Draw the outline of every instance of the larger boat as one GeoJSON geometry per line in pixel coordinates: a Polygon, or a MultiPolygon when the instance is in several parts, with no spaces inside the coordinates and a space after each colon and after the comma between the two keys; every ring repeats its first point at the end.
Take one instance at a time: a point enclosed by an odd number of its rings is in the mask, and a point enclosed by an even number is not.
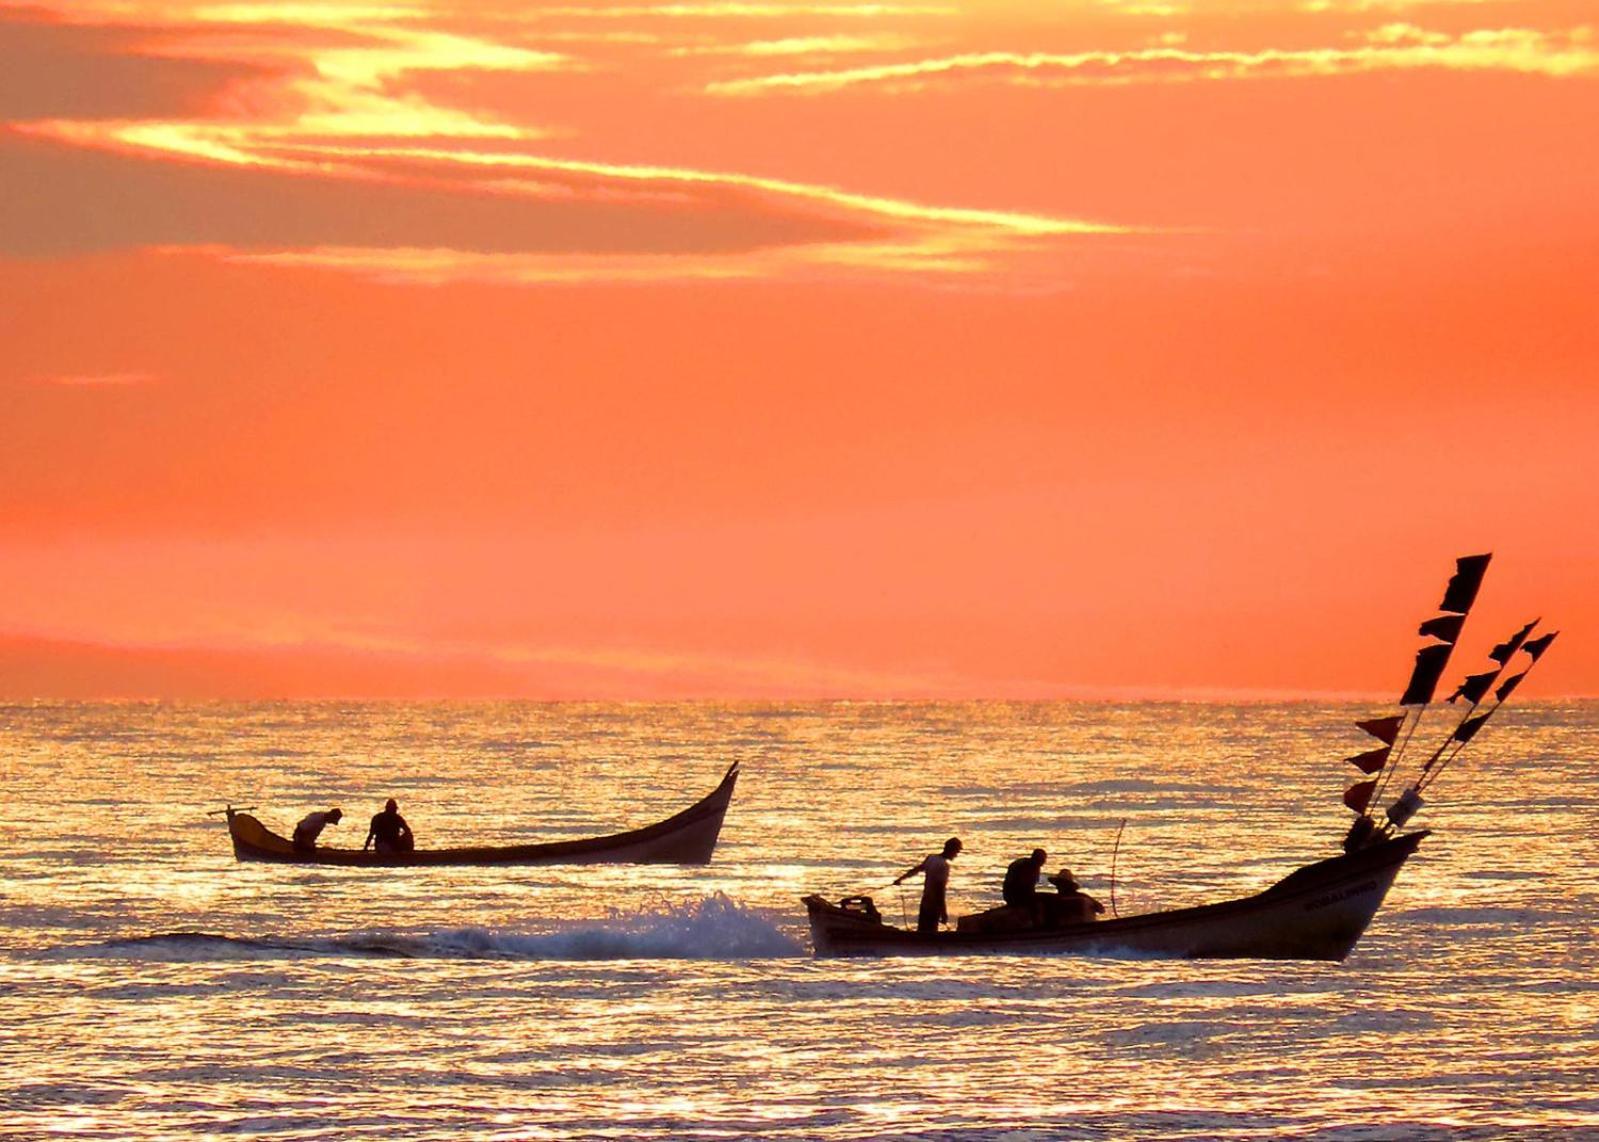
{"type": "Polygon", "coordinates": [[[1372,921],[1402,867],[1429,834],[1427,830],[1404,831],[1423,803],[1422,795],[1514,691],[1559,632],[1533,637],[1534,619],[1488,653],[1495,667],[1467,677],[1446,701],[1465,704],[1447,737],[1429,754],[1407,750],[1432,700],[1491,558],[1485,554],[1459,558],[1436,617],[1423,621],[1417,633],[1429,641],[1418,650],[1411,679],[1400,700],[1401,713],[1357,722],[1357,726],[1382,744],[1347,759],[1366,778],[1345,789],[1342,802],[1357,815],[1345,836],[1342,853],[1305,865],[1257,894],[1233,900],[1130,916],[1050,924],[1048,910],[1000,909],[964,918],[954,931],[918,932],[886,923],[869,897],[855,895],[835,904],[817,895],[804,897],[816,956],[1115,954],[1164,958],[1249,958],[1341,961],[1351,952],[1372,921]],[[1369,810],[1407,760],[1421,762],[1379,822],[1369,810]],[[1526,655],[1525,665],[1506,676],[1518,654],[1526,655]]]}
{"type": "Polygon", "coordinates": [[[372,851],[318,846],[308,852],[297,851],[290,840],[270,830],[247,812],[229,807],[225,811],[236,860],[343,866],[465,866],[609,863],[706,864],[711,861],[740,770],[737,761],[729,767],[717,788],[698,802],[665,820],[624,832],[588,838],[504,846],[472,846],[380,854],[372,851]]]}

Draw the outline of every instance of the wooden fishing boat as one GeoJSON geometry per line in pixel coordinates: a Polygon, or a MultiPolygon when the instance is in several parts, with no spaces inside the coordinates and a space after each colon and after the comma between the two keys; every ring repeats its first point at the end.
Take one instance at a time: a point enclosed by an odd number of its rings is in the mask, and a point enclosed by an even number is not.
{"type": "Polygon", "coordinates": [[[998,909],[962,919],[956,930],[921,933],[885,923],[868,896],[847,897],[836,905],[817,895],[804,897],[817,956],[875,956],[973,954],[1121,954],[1167,958],[1238,958],[1342,960],[1350,953],[1373,919],[1402,867],[1429,832],[1403,830],[1423,804],[1422,795],[1501,707],[1559,634],[1531,635],[1539,620],[1530,621],[1489,652],[1493,668],[1467,677],[1446,701],[1464,700],[1465,707],[1448,736],[1426,757],[1378,822],[1369,809],[1395,777],[1450,658],[1492,556],[1485,554],[1459,558],[1435,617],[1423,621],[1417,633],[1430,641],[1420,648],[1397,714],[1357,722],[1357,727],[1383,744],[1345,760],[1368,778],[1345,789],[1342,802],[1358,815],[1343,840],[1343,853],[1302,867],[1260,893],[1239,899],[1132,916],[1040,925],[1031,909],[998,909]],[[1531,661],[1507,675],[1519,653],[1531,661]]]}
{"type": "Polygon", "coordinates": [[[925,934],[885,924],[867,898],[855,898],[843,907],[813,895],[805,898],[816,956],[888,956],[968,954],[1088,954],[1183,958],[1235,958],[1343,960],[1354,947],[1378,909],[1399,871],[1427,833],[1421,831],[1390,838],[1360,849],[1300,868],[1265,891],[1242,899],[1113,919],[999,933],[956,930],[925,934]]]}
{"type": "Polygon", "coordinates": [[[735,761],[716,788],[701,801],[662,821],[637,829],[600,837],[506,846],[479,846],[380,854],[370,851],[319,846],[309,853],[296,852],[290,840],[270,831],[250,814],[230,807],[225,811],[236,860],[361,867],[464,866],[605,863],[702,864],[710,863],[740,769],[735,761]]]}

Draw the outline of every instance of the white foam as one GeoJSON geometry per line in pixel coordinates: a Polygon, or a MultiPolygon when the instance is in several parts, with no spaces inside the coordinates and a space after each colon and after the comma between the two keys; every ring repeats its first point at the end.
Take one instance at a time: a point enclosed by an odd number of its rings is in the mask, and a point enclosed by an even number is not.
{"type": "Polygon", "coordinates": [[[498,931],[472,926],[427,933],[357,932],[344,935],[237,937],[219,933],[175,932],[108,941],[102,944],[55,950],[52,955],[89,958],[121,958],[165,962],[331,957],[375,957],[477,959],[531,959],[559,961],[646,959],[745,960],[805,955],[805,948],[764,916],[719,892],[698,900],[618,913],[603,921],[569,921],[550,931],[525,933],[498,931]]]}

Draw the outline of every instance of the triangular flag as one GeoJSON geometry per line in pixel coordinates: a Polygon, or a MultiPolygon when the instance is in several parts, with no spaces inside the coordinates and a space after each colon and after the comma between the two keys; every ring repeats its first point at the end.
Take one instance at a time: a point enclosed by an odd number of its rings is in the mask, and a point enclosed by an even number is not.
{"type": "Polygon", "coordinates": [[[1457,727],[1452,736],[1454,740],[1463,744],[1469,742],[1491,715],[1492,711],[1465,720],[1457,727]]]}
{"type": "Polygon", "coordinates": [[[1556,631],[1528,641],[1521,648],[1530,655],[1533,661],[1537,661],[1560,632],[1556,631]]]}
{"type": "Polygon", "coordinates": [[[1431,701],[1439,678],[1445,668],[1453,646],[1449,644],[1433,644],[1418,651],[1412,677],[1400,701],[1401,705],[1425,705],[1431,701]]]}
{"type": "Polygon", "coordinates": [[[1390,746],[1394,744],[1397,738],[1398,732],[1406,716],[1401,714],[1383,718],[1360,721],[1356,723],[1357,728],[1362,730],[1390,746]]]}
{"type": "Polygon", "coordinates": [[[1483,554],[1457,558],[1457,572],[1449,580],[1444,598],[1438,609],[1462,614],[1468,612],[1477,594],[1492,554],[1483,554]]]}
{"type": "Polygon", "coordinates": [[[1457,641],[1466,616],[1462,614],[1451,614],[1437,617],[1422,623],[1418,631],[1418,635],[1434,637],[1451,644],[1457,641]]]}
{"type": "Polygon", "coordinates": [[[1346,806],[1357,813],[1364,813],[1370,801],[1378,781],[1374,780],[1359,783],[1346,789],[1343,795],[1343,801],[1346,806]]]}
{"type": "Polygon", "coordinates": [[[1497,702],[1502,703],[1511,695],[1528,672],[1524,671],[1521,673],[1513,676],[1508,679],[1496,690],[1495,695],[1497,702]]]}
{"type": "Polygon", "coordinates": [[[1386,746],[1345,759],[1351,764],[1357,767],[1364,773],[1369,775],[1379,772],[1385,765],[1390,753],[1391,747],[1386,746]]]}
{"type": "Polygon", "coordinates": [[[1519,631],[1504,643],[1498,644],[1489,652],[1489,657],[1502,665],[1506,665],[1517,649],[1521,648],[1530,633],[1540,620],[1535,619],[1527,624],[1519,631]]]}
{"type": "Polygon", "coordinates": [[[1500,674],[1498,670],[1468,676],[1450,696],[1447,700],[1453,702],[1462,697],[1475,706],[1482,698],[1500,674]]]}

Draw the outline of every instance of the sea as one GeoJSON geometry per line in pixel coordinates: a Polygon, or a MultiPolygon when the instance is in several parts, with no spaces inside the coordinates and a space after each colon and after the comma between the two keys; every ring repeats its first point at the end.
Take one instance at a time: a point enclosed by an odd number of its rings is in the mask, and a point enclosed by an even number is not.
{"type": "MultiPolygon", "coordinates": [[[[1433,830],[1346,962],[1165,961],[1125,956],[838,960],[813,957],[801,897],[870,894],[889,920],[915,919],[917,887],[889,882],[952,835],[965,842],[951,879],[952,914],[993,906],[1006,864],[1039,846],[1119,916],[1246,895],[1337,849],[1351,816],[1340,797],[1355,771],[1342,760],[1374,744],[1352,725],[1381,707],[1315,703],[323,704],[16,704],[0,707],[0,1130],[4,1138],[537,1139],[1442,1139],[1599,1137],[1599,702],[1545,702],[1505,708],[1435,783],[1415,824],[1433,830]],[[231,803],[284,833],[306,812],[339,805],[347,816],[323,842],[359,846],[369,817],[394,796],[424,848],[601,835],[666,817],[710,791],[734,760],[743,771],[711,865],[374,869],[236,864],[220,811],[231,803]]],[[[1412,742],[1434,746],[1454,724],[1437,712],[1412,742]]]]}

